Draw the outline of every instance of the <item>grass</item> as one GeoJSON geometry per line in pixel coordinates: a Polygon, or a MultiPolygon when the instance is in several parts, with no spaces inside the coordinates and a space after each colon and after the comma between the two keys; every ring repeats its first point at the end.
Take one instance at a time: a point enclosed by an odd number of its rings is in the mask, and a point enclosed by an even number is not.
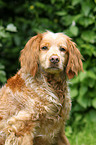
{"type": "Polygon", "coordinates": [[[69,136],[67,131],[67,134],[65,135],[67,135],[71,145],[96,145],[96,123],[89,123],[81,130],[79,127],[74,129],[74,133],[73,131],[69,129],[69,133],[70,131],[69,135],[70,134],[69,136]]]}

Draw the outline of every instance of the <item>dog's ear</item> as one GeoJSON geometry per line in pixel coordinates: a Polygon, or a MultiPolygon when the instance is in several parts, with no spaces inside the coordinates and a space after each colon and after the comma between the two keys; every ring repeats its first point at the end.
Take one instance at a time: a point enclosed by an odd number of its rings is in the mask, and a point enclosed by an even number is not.
{"type": "Polygon", "coordinates": [[[20,60],[21,64],[21,68],[22,66],[28,74],[29,73],[34,77],[38,69],[39,59],[39,54],[40,42],[42,38],[42,36],[43,35],[39,34],[35,36],[30,39],[27,43],[25,47],[21,52],[20,60]]]}
{"type": "Polygon", "coordinates": [[[83,60],[83,58],[80,52],[76,47],[76,44],[74,42],[73,43],[69,37],[67,39],[68,55],[68,61],[66,69],[66,72],[69,79],[73,78],[75,74],[76,75],[79,73],[77,72],[83,71],[82,58],[83,60]]]}

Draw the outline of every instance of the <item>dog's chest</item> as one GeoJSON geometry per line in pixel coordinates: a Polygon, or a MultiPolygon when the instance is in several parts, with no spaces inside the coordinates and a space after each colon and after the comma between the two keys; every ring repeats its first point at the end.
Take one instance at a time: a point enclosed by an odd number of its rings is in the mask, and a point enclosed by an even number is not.
{"type": "Polygon", "coordinates": [[[64,108],[63,104],[64,106],[64,97],[62,92],[61,95],[62,93],[62,97],[60,100],[60,96],[58,96],[57,92],[55,92],[54,88],[50,88],[49,86],[45,86],[48,84],[41,83],[44,85],[37,84],[39,85],[35,86],[36,84],[34,83],[32,87],[33,87],[36,94],[36,98],[35,97],[34,100],[36,99],[35,103],[35,114],[36,116],[34,117],[37,117],[36,121],[35,136],[39,136],[40,138],[40,136],[44,138],[51,138],[55,136],[60,130],[63,125],[64,119],[64,114],[62,114],[64,108]]]}
{"type": "MultiPolygon", "coordinates": [[[[36,124],[36,125],[34,133],[36,137],[41,137],[49,139],[48,138],[52,139],[60,130],[64,125],[65,119],[64,112],[65,114],[64,108],[65,110],[64,105],[65,97],[66,93],[66,89],[65,88],[61,89],[61,91],[59,85],[61,85],[61,84],[57,84],[57,88],[55,84],[47,83],[46,82],[44,79],[40,79],[36,81],[37,80],[32,79],[28,79],[26,83],[28,88],[27,93],[26,95],[29,96],[27,102],[27,107],[29,111],[32,110],[33,116],[32,120],[34,120],[36,124]],[[65,89],[65,93],[62,91],[65,89]]],[[[63,87],[63,84],[62,85],[63,87]]]]}
{"type": "Polygon", "coordinates": [[[51,141],[59,132],[62,126],[64,125],[63,122],[62,118],[58,118],[58,115],[57,118],[54,118],[53,116],[53,119],[51,115],[51,118],[49,118],[45,117],[41,119],[42,118],[39,118],[39,122],[37,122],[37,125],[35,129],[36,129],[35,132],[36,130],[35,134],[36,132],[35,137],[39,137],[43,138],[48,139],[51,141]]]}

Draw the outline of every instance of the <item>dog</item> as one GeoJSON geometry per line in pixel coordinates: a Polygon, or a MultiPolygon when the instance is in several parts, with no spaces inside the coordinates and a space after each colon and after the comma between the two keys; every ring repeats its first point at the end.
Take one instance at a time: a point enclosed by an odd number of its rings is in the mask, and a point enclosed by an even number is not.
{"type": "Polygon", "coordinates": [[[62,33],[55,33],[48,31],[38,34],[31,38],[27,43],[25,47],[21,52],[20,59],[21,67],[19,71],[18,71],[16,75],[8,79],[7,83],[0,89],[0,145],[70,145],[69,141],[65,135],[65,125],[67,120],[68,120],[71,108],[71,101],[70,94],[68,86],[68,79],[71,79],[81,71],[83,71],[82,56],[80,52],[76,47],[75,43],[66,35],[62,33]]]}

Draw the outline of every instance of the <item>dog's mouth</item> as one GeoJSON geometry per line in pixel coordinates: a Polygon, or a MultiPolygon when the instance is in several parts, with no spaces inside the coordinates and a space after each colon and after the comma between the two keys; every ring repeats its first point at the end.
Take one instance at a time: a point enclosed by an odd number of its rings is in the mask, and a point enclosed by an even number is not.
{"type": "Polygon", "coordinates": [[[59,70],[59,68],[57,67],[49,67],[46,69],[51,70],[49,69],[55,70],[59,70]]]}
{"type": "Polygon", "coordinates": [[[61,69],[59,67],[53,66],[51,66],[47,68],[46,71],[47,72],[54,74],[57,73],[61,72],[61,69]]]}

